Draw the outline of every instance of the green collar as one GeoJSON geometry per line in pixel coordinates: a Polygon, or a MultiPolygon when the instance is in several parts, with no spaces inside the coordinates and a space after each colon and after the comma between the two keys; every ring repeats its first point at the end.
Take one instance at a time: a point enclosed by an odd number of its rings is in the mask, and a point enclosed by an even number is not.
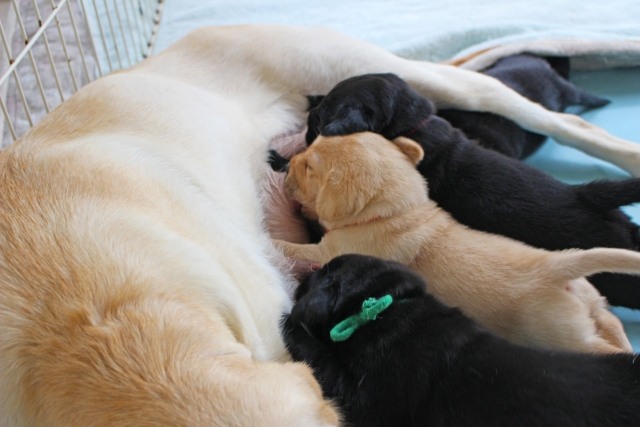
{"type": "Polygon", "coordinates": [[[349,317],[337,324],[330,332],[330,337],[332,341],[337,342],[345,341],[361,326],[376,319],[377,315],[389,307],[393,301],[393,297],[390,295],[386,295],[378,299],[374,298],[369,298],[363,302],[361,312],[355,315],[349,317]]]}

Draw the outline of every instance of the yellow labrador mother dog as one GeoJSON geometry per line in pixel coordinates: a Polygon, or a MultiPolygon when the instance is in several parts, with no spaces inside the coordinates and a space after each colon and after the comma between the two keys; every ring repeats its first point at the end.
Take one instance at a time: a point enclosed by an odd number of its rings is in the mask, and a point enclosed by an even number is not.
{"type": "Polygon", "coordinates": [[[574,116],[550,112],[523,98],[490,77],[453,67],[401,59],[375,46],[325,29],[259,25],[198,29],[165,51],[123,72],[115,73],[86,86],[0,155],[0,423],[3,427],[168,426],[336,426],[340,420],[330,403],[324,401],[308,367],[288,362],[279,331],[279,317],[291,307],[289,296],[295,281],[280,268],[285,260],[269,241],[262,222],[261,189],[269,140],[299,129],[304,124],[309,94],[324,94],[345,77],[374,72],[395,72],[439,105],[487,111],[508,116],[528,129],[544,133],[620,165],[636,175],[640,173],[640,146],[614,137],[574,116]]]}
{"type": "Polygon", "coordinates": [[[416,270],[426,279],[430,293],[465,313],[494,332],[516,343],[562,349],[597,352],[619,352],[632,350],[619,320],[607,310],[605,300],[583,276],[605,271],[640,273],[640,254],[630,251],[604,248],[552,252],[534,248],[508,238],[474,230],[460,224],[428,198],[426,182],[415,167],[424,155],[422,148],[412,140],[402,137],[391,142],[376,134],[366,132],[343,137],[319,137],[307,150],[291,158],[285,185],[292,198],[303,204],[308,215],[315,214],[327,232],[318,245],[302,245],[278,241],[288,256],[325,263],[339,255],[353,253],[372,255],[400,262],[416,270]]]}

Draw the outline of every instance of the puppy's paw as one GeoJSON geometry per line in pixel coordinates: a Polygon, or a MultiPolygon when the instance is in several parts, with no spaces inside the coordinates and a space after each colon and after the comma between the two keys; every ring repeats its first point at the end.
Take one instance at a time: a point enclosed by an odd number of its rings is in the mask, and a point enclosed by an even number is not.
{"type": "Polygon", "coordinates": [[[328,252],[325,247],[322,246],[322,242],[319,244],[297,244],[275,239],[272,239],[274,246],[283,253],[285,257],[297,260],[302,260],[311,261],[323,264],[335,256],[335,255],[328,252]]]}
{"type": "Polygon", "coordinates": [[[276,239],[272,239],[272,242],[276,248],[282,252],[287,258],[296,259],[303,259],[310,260],[306,257],[300,256],[301,248],[308,245],[302,245],[296,244],[281,240],[276,239]]]}
{"type": "Polygon", "coordinates": [[[289,165],[289,160],[280,155],[276,150],[270,149],[269,152],[268,162],[270,165],[273,171],[278,172],[287,172],[289,165]]]}
{"type": "Polygon", "coordinates": [[[292,244],[288,242],[281,240],[276,239],[272,239],[272,242],[275,247],[285,255],[285,257],[292,258],[296,258],[290,255],[289,254],[293,251],[292,244]]]}

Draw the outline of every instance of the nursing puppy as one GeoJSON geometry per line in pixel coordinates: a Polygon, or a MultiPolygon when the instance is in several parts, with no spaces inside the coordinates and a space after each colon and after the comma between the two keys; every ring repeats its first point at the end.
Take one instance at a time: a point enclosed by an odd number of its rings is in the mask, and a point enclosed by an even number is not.
{"type": "MultiPolygon", "coordinates": [[[[578,185],[566,184],[533,167],[480,146],[441,118],[437,117],[433,105],[396,76],[390,74],[355,76],[338,84],[309,115],[306,140],[309,145],[319,134],[327,136],[366,131],[378,132],[390,140],[404,134],[419,143],[426,155],[418,165],[418,170],[428,181],[429,197],[461,223],[478,230],[503,235],[536,247],[551,250],[578,248],[608,247],[640,250],[640,229],[618,207],[640,202],[640,178],[617,181],[601,181],[578,185]]],[[[636,276],[604,274],[589,278],[611,304],[640,308],[640,278],[636,276]]]]}
{"type": "Polygon", "coordinates": [[[339,404],[350,426],[484,426],[488,427],[535,426],[630,427],[640,425],[640,365],[633,354],[595,355],[546,351],[518,346],[495,336],[462,314],[459,310],[446,306],[424,291],[430,287],[417,275],[399,264],[361,255],[345,255],[332,260],[321,270],[310,275],[296,291],[297,302],[283,327],[287,347],[294,359],[308,363],[323,388],[324,395],[339,404]],[[361,311],[364,301],[370,298],[379,299],[389,294],[394,301],[373,320],[362,324],[345,341],[333,341],[330,332],[336,325],[361,311]]]}
{"type": "Polygon", "coordinates": [[[606,309],[606,302],[584,276],[603,271],[640,273],[640,254],[631,251],[603,248],[580,251],[551,252],[531,247],[511,239],[471,229],[459,223],[427,196],[426,182],[415,168],[425,154],[420,146],[409,138],[399,137],[392,142],[377,134],[366,132],[340,137],[320,137],[304,152],[292,157],[285,185],[292,198],[300,202],[305,215],[315,215],[327,231],[318,245],[277,242],[287,256],[324,263],[341,254],[356,253],[371,255],[399,262],[419,272],[429,283],[431,293],[446,303],[459,308],[466,314],[499,335],[514,342],[551,348],[598,352],[631,351],[631,347],[617,318],[606,309]]]}
{"type": "MultiPolygon", "coordinates": [[[[520,94],[552,111],[563,112],[570,106],[581,106],[588,109],[604,106],[611,101],[591,95],[568,81],[569,67],[569,59],[565,57],[556,57],[542,58],[527,54],[520,54],[501,59],[482,73],[494,77],[520,94]]],[[[547,140],[546,136],[526,131],[510,120],[494,114],[473,112],[451,109],[441,109],[436,114],[445,119],[454,127],[462,130],[469,139],[477,140],[481,146],[494,150],[513,158],[523,159],[535,152],[547,140]]]]}

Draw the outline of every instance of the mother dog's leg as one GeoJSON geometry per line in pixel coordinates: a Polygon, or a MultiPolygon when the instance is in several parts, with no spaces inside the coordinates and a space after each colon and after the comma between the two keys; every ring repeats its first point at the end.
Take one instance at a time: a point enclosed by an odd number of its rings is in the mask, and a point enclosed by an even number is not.
{"type": "Polygon", "coordinates": [[[225,90],[233,89],[232,81],[240,90],[247,91],[246,85],[255,86],[257,82],[264,87],[271,87],[274,93],[287,94],[326,94],[335,84],[349,77],[370,73],[391,72],[398,75],[439,106],[495,113],[511,119],[526,129],[553,137],[560,142],[614,163],[636,176],[640,176],[640,145],[612,136],[602,129],[588,123],[577,116],[549,111],[521,96],[492,77],[446,65],[402,59],[373,44],[321,27],[312,28],[272,25],[247,25],[239,26],[203,28],[195,31],[173,46],[184,62],[187,50],[197,45],[191,62],[203,64],[196,68],[210,73],[207,81],[212,81],[210,75],[229,75],[231,79],[225,77],[225,90]]]}
{"type": "Polygon", "coordinates": [[[491,112],[512,119],[525,129],[550,136],[558,142],[615,164],[635,176],[640,176],[640,145],[611,135],[603,129],[588,122],[576,115],[550,111],[538,104],[528,100],[490,76],[446,65],[415,62],[432,74],[432,81],[425,85],[420,72],[410,75],[400,75],[417,90],[437,103],[441,107],[451,106],[466,110],[491,112]],[[433,82],[439,82],[435,88],[433,82]]]}

